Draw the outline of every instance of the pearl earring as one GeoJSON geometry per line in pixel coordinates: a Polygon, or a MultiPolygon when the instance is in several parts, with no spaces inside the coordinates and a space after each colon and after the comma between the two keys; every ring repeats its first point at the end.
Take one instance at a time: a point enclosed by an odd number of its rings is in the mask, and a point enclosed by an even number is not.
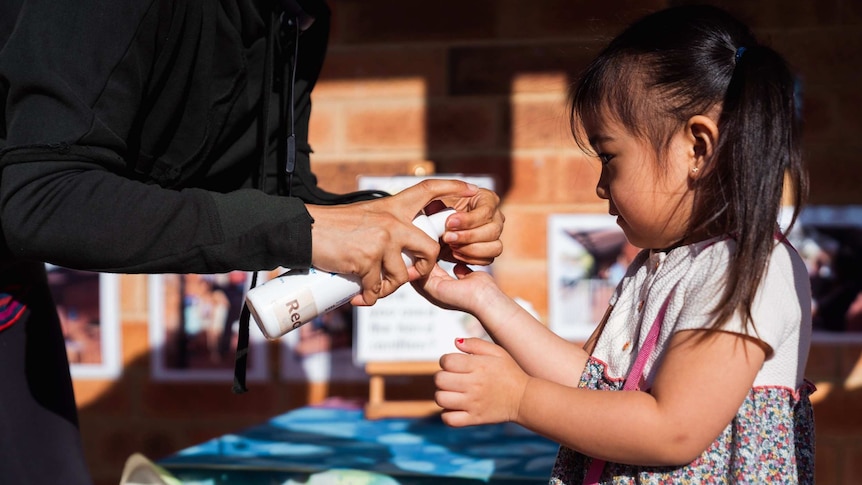
{"type": "Polygon", "coordinates": [[[697,174],[699,170],[699,168],[697,167],[693,167],[691,170],[691,171],[693,174],[697,174]]]}

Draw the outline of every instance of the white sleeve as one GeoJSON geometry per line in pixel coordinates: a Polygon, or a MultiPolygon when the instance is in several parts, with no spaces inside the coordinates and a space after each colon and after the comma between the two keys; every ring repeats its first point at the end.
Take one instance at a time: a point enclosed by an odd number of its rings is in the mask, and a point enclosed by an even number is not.
{"type": "MultiPolygon", "coordinates": [[[[725,331],[743,334],[756,338],[772,350],[777,349],[784,340],[798,328],[804,312],[804,307],[810,300],[807,273],[801,259],[792,248],[785,244],[776,244],[754,299],[751,310],[753,320],[744,324],[738,311],[719,328],[725,331]]],[[[723,296],[725,285],[734,283],[726,280],[730,252],[735,249],[733,241],[723,241],[712,246],[699,255],[685,285],[685,305],[675,326],[675,331],[710,328],[714,321],[713,311],[723,296]]]]}

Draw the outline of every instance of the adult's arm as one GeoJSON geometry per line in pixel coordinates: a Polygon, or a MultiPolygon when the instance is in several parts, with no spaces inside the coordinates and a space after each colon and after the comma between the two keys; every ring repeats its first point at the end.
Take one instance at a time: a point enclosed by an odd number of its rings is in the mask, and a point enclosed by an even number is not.
{"type": "Polygon", "coordinates": [[[73,268],[117,272],[221,272],[235,269],[254,270],[279,266],[301,266],[310,264],[310,217],[299,199],[268,196],[257,190],[242,190],[224,194],[197,189],[170,190],[121,177],[87,161],[48,161],[43,160],[9,165],[4,168],[0,182],[0,218],[8,249],[14,257],[44,261],[73,268]]]}

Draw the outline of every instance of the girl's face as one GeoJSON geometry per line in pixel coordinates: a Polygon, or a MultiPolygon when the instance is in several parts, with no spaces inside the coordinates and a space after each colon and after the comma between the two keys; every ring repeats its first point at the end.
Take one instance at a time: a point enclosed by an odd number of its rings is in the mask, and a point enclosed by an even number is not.
{"type": "Polygon", "coordinates": [[[620,123],[607,116],[603,119],[586,127],[590,142],[601,160],[601,174],[596,190],[599,197],[608,200],[610,214],[617,217],[617,223],[623,230],[630,243],[640,248],[663,249],[679,244],[685,238],[693,203],[693,193],[690,175],[694,166],[693,151],[683,128],[675,133],[661,163],[655,149],[649,141],[634,136],[620,123]]]}

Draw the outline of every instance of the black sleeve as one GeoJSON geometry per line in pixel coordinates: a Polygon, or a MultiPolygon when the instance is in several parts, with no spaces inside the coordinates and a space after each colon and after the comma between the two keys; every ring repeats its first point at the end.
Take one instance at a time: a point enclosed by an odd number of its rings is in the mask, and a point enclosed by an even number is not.
{"type": "Polygon", "coordinates": [[[268,196],[257,190],[251,189],[222,194],[197,189],[169,190],[120,177],[85,161],[46,162],[42,154],[43,162],[8,165],[3,171],[0,219],[8,248],[16,257],[46,261],[72,268],[119,272],[223,272],[234,269],[249,270],[307,265],[306,255],[310,255],[310,217],[299,199],[268,196]]]}

